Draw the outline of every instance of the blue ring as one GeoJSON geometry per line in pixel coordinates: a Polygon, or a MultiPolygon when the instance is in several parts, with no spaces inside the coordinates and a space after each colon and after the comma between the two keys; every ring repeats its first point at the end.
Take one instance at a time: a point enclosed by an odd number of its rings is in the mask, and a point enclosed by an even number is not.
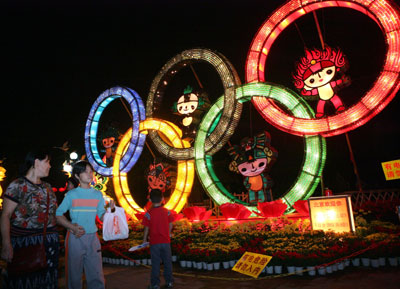
{"type": "Polygon", "coordinates": [[[146,135],[139,132],[139,126],[140,122],[145,120],[145,108],[139,95],[132,89],[125,87],[113,87],[103,92],[95,101],[91,109],[86,123],[85,134],[85,148],[88,160],[96,172],[104,176],[112,177],[112,167],[107,167],[100,157],[97,147],[97,132],[100,118],[105,108],[115,99],[122,97],[129,103],[132,114],[132,137],[128,149],[120,161],[120,167],[122,172],[127,173],[134,166],[142,152],[146,137],[146,135]]]}

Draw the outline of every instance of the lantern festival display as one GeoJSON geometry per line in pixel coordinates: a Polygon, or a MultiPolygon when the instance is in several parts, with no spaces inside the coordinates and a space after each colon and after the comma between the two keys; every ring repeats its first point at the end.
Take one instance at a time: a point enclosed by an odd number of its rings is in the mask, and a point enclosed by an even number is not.
{"type": "MultiPolygon", "coordinates": [[[[171,171],[163,164],[154,162],[146,173],[149,188],[158,188],[165,192],[170,186],[172,190],[165,207],[178,213],[182,210],[191,191],[195,170],[204,189],[215,204],[222,206],[226,219],[248,216],[249,212],[259,215],[270,216],[297,211],[304,216],[309,213],[316,228],[323,228],[326,221],[332,223],[335,216],[342,219],[333,224],[340,231],[354,231],[349,198],[322,200],[310,199],[320,181],[326,158],[326,143],[324,137],[339,135],[363,125],[384,109],[400,89],[400,20],[398,7],[387,0],[378,1],[366,0],[312,0],[306,1],[290,0],[275,11],[264,23],[255,36],[248,53],[246,64],[246,84],[242,85],[234,67],[222,54],[206,49],[190,49],[177,54],[164,65],[152,82],[145,109],[140,97],[134,90],[124,87],[114,87],[103,92],[94,103],[88,117],[85,133],[85,146],[88,159],[99,175],[113,178],[114,189],[120,205],[134,218],[140,217],[145,210],[136,204],[127,184],[127,174],[141,154],[147,133],[157,151],[164,157],[177,162],[175,185],[168,182],[171,171]],[[299,89],[300,95],[288,88],[278,84],[265,82],[266,63],[271,47],[281,32],[290,24],[302,16],[327,7],[340,7],[359,11],[374,20],[382,31],[386,44],[386,53],[381,73],[368,91],[354,105],[347,107],[340,95],[339,90],[350,84],[350,78],[345,73],[349,63],[341,48],[305,49],[305,56],[300,58],[293,75],[295,87],[299,89]],[[213,155],[228,143],[236,128],[240,118],[243,104],[250,100],[265,120],[281,130],[302,137],[304,141],[304,158],[298,176],[291,187],[275,201],[272,195],[272,181],[267,175],[278,154],[271,144],[271,138],[268,132],[243,139],[240,145],[230,146],[228,150],[231,157],[230,169],[243,175],[245,186],[249,194],[249,203],[240,200],[227,190],[213,169],[213,155]],[[205,92],[186,87],[174,106],[174,111],[180,118],[181,129],[171,122],[157,118],[167,86],[180,70],[197,62],[202,62],[211,65],[221,79],[224,93],[211,105],[205,92]],[[118,136],[108,136],[100,139],[107,152],[103,161],[97,149],[97,133],[102,113],[109,103],[118,98],[122,98],[129,104],[132,114],[132,126],[122,137],[114,154],[112,147],[118,140],[118,136]],[[315,114],[305,100],[318,100],[315,114]],[[332,114],[326,109],[332,105],[336,111],[332,114]]],[[[187,208],[185,215],[194,220],[203,219],[212,214],[202,208],[187,208]]]]}
{"type": "MultiPolygon", "coordinates": [[[[183,51],[171,58],[161,69],[152,82],[146,105],[146,118],[157,118],[157,111],[161,109],[165,91],[170,82],[177,73],[183,68],[197,62],[211,65],[216,71],[221,79],[224,90],[224,104],[222,108],[221,116],[218,121],[214,130],[205,138],[205,149],[208,153],[213,154],[220,150],[227,142],[233,133],[239,121],[242,105],[236,101],[235,93],[235,89],[240,83],[239,77],[234,67],[222,54],[206,49],[196,49],[198,48],[183,51]]],[[[176,148],[172,147],[166,142],[162,138],[156,131],[149,131],[149,137],[160,154],[165,157],[174,160],[186,160],[193,159],[194,155],[194,148],[190,146],[186,148],[176,148]]],[[[189,99],[183,95],[182,111],[186,103],[191,103],[195,106],[195,96],[188,92],[189,99]],[[189,101],[192,96],[193,102],[189,101]]]]}
{"type": "MultiPolygon", "coordinates": [[[[337,104],[337,113],[331,116],[321,117],[323,103],[321,103],[316,119],[306,119],[299,117],[294,117],[278,107],[269,99],[261,98],[255,98],[251,101],[266,121],[283,131],[297,135],[321,135],[327,137],[341,134],[359,127],[367,122],[385,108],[394,97],[400,88],[400,22],[399,9],[388,0],[377,1],[367,0],[343,0],[339,1],[327,0],[315,0],[305,1],[291,0],[279,7],[262,25],[253,39],[246,61],[246,83],[269,81],[265,77],[268,68],[266,65],[268,57],[274,57],[269,54],[272,46],[280,34],[291,24],[304,15],[315,12],[316,10],[333,7],[337,7],[359,11],[374,21],[382,31],[386,45],[386,55],[384,55],[384,65],[379,76],[368,91],[364,95],[360,95],[360,100],[349,108],[342,108],[337,97],[329,99],[337,104]]],[[[319,56],[310,60],[311,65],[316,65],[311,68],[310,73],[315,73],[317,68],[320,71],[319,65],[325,66],[330,64],[318,63],[319,56]],[[315,64],[311,64],[311,60],[315,60],[315,64]]],[[[318,89],[319,98],[328,97],[318,89]]],[[[336,63],[334,67],[342,69],[342,63],[336,63]]],[[[342,84],[348,82],[348,78],[344,77],[342,84]]],[[[327,91],[331,92],[330,85],[326,85],[327,91]]],[[[308,90],[307,94],[313,94],[312,90],[308,90]]]]}
{"type": "MultiPolygon", "coordinates": [[[[127,152],[127,147],[134,132],[130,128],[122,138],[117,148],[113,166],[113,180],[114,188],[119,204],[124,208],[126,213],[130,215],[133,219],[137,219],[139,214],[140,216],[145,210],[136,203],[130,191],[127,180],[127,173],[120,170],[119,165],[122,158],[127,152]]],[[[177,214],[181,211],[186,203],[188,197],[191,192],[194,178],[194,160],[188,160],[186,161],[177,161],[177,175],[175,185],[168,201],[166,202],[165,207],[170,210],[174,210],[177,214]]],[[[143,133],[152,130],[158,131],[166,137],[173,147],[180,148],[188,147],[191,145],[188,142],[181,139],[182,133],[180,129],[175,125],[169,122],[157,119],[147,118],[146,120],[141,122],[137,133],[143,133]]]]}
{"type": "Polygon", "coordinates": [[[99,134],[99,139],[104,147],[105,151],[104,155],[102,159],[106,166],[111,167],[113,163],[113,159],[115,154],[115,149],[121,137],[121,135],[117,129],[113,126],[109,125],[104,131],[99,134]]]}
{"type": "Polygon", "coordinates": [[[226,203],[221,205],[220,205],[219,209],[224,217],[228,220],[246,219],[253,213],[248,209],[244,206],[245,205],[234,203],[226,203]]]}
{"type": "Polygon", "coordinates": [[[173,106],[173,112],[181,117],[182,132],[183,134],[182,139],[187,140],[192,142],[194,140],[197,130],[198,125],[201,119],[201,115],[210,107],[210,102],[205,91],[198,92],[194,91],[192,87],[189,86],[185,88],[184,93],[173,106]]]}
{"type": "Polygon", "coordinates": [[[249,203],[255,205],[259,202],[271,201],[273,200],[271,188],[273,183],[271,178],[267,175],[278,156],[277,150],[271,146],[271,138],[268,132],[265,131],[249,139],[249,137],[242,139],[240,146],[236,145],[229,147],[228,151],[232,159],[232,161],[229,166],[230,170],[241,174],[244,178],[244,186],[248,191],[249,199],[249,203]]]}
{"type": "Polygon", "coordinates": [[[295,87],[299,89],[302,96],[306,99],[318,99],[316,118],[322,118],[325,114],[325,104],[328,102],[332,103],[335,108],[336,112],[340,112],[346,109],[340,97],[335,93],[339,89],[350,84],[350,78],[343,74],[340,79],[335,80],[339,74],[342,74],[348,67],[348,61],[340,49],[334,49],[327,47],[322,50],[318,49],[310,50],[305,50],[306,56],[301,58],[296,67],[296,73],[293,75],[295,87]]]}
{"type": "Polygon", "coordinates": [[[133,133],[125,152],[121,160],[120,168],[122,172],[128,172],[137,161],[143,149],[146,137],[146,135],[139,132],[139,122],[145,119],[145,111],[143,103],[139,95],[132,89],[124,87],[112,87],[112,88],[105,90],[96,100],[92,106],[86,123],[85,134],[85,147],[87,158],[90,163],[96,172],[104,176],[110,177],[113,176],[113,167],[107,166],[100,156],[97,146],[97,139],[98,127],[100,122],[100,118],[103,112],[112,101],[119,98],[124,98],[130,106],[132,116],[132,123],[133,133]]]}
{"type": "Polygon", "coordinates": [[[194,222],[205,221],[209,219],[212,213],[212,210],[205,210],[207,209],[203,207],[193,206],[194,207],[190,207],[183,209],[183,213],[189,220],[194,222]]]}
{"type": "MultiPolygon", "coordinates": [[[[148,186],[148,190],[147,199],[151,198],[149,193],[152,189],[156,189],[160,190],[163,194],[164,198],[166,193],[171,187],[175,185],[176,175],[172,176],[170,175],[173,174],[170,164],[160,161],[154,161],[145,172],[145,176],[148,186]]],[[[145,209],[148,210],[151,206],[151,201],[149,200],[145,206],[145,209]]]]}
{"type": "MultiPolygon", "coordinates": [[[[212,156],[206,153],[204,149],[204,142],[206,137],[214,127],[214,123],[218,120],[223,104],[224,99],[221,96],[211,107],[204,117],[200,124],[194,145],[195,150],[196,170],[198,176],[203,187],[213,201],[218,205],[226,203],[238,203],[244,205],[251,211],[258,212],[257,204],[250,204],[238,199],[229,191],[225,187],[222,182],[215,173],[212,162],[213,160],[212,156]]],[[[293,205],[297,200],[306,199],[311,196],[319,183],[323,168],[325,164],[326,152],[326,143],[324,138],[320,136],[305,136],[304,139],[305,146],[303,164],[298,176],[294,183],[284,195],[280,198],[287,206],[286,214],[294,211],[293,205]]],[[[306,118],[312,118],[314,113],[305,100],[292,91],[279,85],[268,83],[250,83],[237,87],[236,94],[238,101],[243,102],[256,98],[265,98],[272,99],[290,111],[294,116],[306,118]]]]}

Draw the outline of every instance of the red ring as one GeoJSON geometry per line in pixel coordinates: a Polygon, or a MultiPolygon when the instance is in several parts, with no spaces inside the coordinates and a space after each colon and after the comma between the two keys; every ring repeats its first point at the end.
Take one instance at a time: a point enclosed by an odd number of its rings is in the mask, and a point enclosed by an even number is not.
{"type": "Polygon", "coordinates": [[[381,73],[372,88],[362,97],[358,103],[338,114],[320,119],[301,119],[289,115],[275,105],[270,99],[260,98],[252,101],[266,121],[278,128],[289,133],[297,135],[314,135],[319,134],[325,137],[337,135],[354,129],[366,123],[386,107],[398,91],[400,87],[400,26],[399,9],[393,4],[388,1],[361,0],[325,1],[308,1],[304,4],[297,0],[292,0],[279,8],[267,20],[259,30],[252,43],[247,57],[246,68],[246,82],[265,82],[265,65],[269,50],[277,37],[288,25],[300,17],[315,10],[328,7],[341,7],[357,10],[371,18],[379,25],[384,35],[387,46],[387,52],[384,66],[381,73]]]}

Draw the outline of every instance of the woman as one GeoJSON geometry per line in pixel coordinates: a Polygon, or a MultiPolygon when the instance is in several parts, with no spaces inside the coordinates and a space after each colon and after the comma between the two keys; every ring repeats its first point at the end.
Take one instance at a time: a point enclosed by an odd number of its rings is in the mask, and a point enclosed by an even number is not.
{"type": "Polygon", "coordinates": [[[57,272],[59,248],[59,238],[56,226],[55,212],[57,207],[57,202],[56,197],[50,185],[40,179],[49,176],[50,164],[49,154],[41,150],[28,153],[20,172],[23,176],[13,181],[8,187],[4,194],[3,211],[0,222],[1,223],[2,245],[1,257],[12,265],[13,257],[17,255],[18,250],[30,250],[27,247],[36,245],[42,243],[44,239],[47,264],[46,268],[39,271],[31,272],[27,272],[22,268],[16,273],[9,272],[8,276],[5,276],[5,288],[39,288],[50,289],[57,288],[57,282],[58,276],[57,272]],[[46,225],[46,235],[43,239],[44,228],[46,225]]]}

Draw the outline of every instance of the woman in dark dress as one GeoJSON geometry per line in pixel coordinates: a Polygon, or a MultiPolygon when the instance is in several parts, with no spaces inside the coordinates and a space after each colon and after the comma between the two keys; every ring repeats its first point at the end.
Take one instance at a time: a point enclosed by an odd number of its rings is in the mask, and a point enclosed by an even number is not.
{"type": "Polygon", "coordinates": [[[9,273],[4,277],[5,288],[17,289],[31,288],[50,289],[57,288],[58,272],[57,274],[59,247],[59,237],[56,225],[55,213],[57,206],[57,202],[56,197],[50,185],[40,179],[48,176],[50,168],[50,164],[49,153],[39,150],[30,153],[26,156],[24,165],[21,168],[21,177],[11,182],[4,194],[3,210],[0,222],[1,222],[2,246],[1,257],[8,262],[12,263],[14,253],[24,248],[44,242],[47,260],[47,268],[35,272],[27,273],[21,267],[21,271],[16,274],[9,273]],[[47,225],[45,238],[43,235],[44,226],[47,219],[47,225]],[[47,201],[49,198],[49,208],[47,214],[47,201]]]}

